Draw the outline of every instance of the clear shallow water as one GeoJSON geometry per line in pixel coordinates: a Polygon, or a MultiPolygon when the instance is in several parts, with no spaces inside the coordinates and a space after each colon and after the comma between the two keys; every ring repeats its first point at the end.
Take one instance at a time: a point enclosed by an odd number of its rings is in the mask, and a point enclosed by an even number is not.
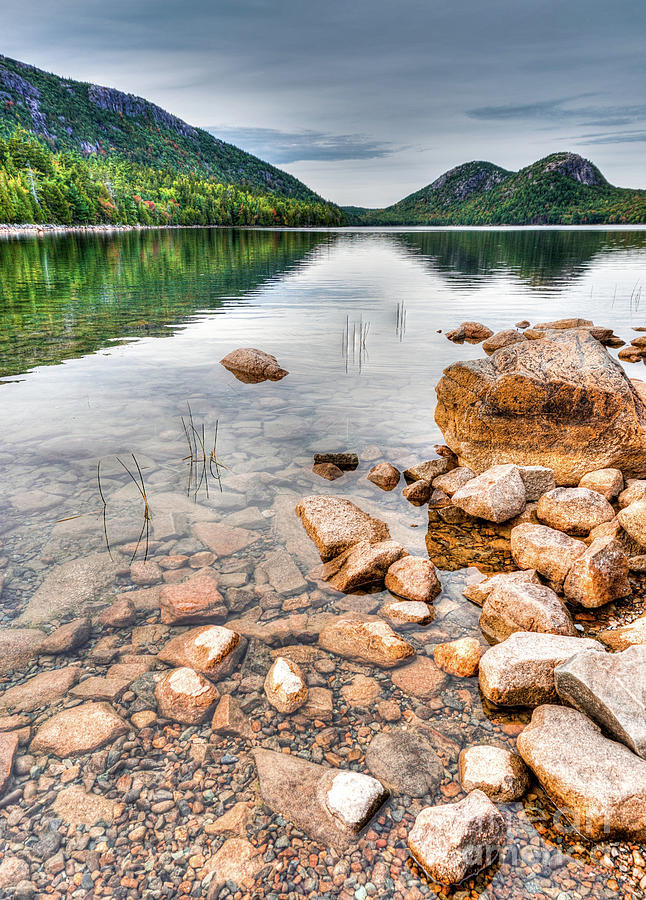
{"type": "MultiPolygon", "coordinates": [[[[646,281],[646,230],[419,230],[350,232],[194,230],[10,240],[0,243],[0,393],[2,403],[0,521],[5,584],[1,599],[4,625],[20,613],[51,566],[104,547],[96,469],[100,459],[112,544],[137,537],[141,522],[141,500],[116,460],[134,453],[141,465],[152,513],[152,536],[166,509],[180,510],[187,531],[163,543],[161,552],[195,552],[189,525],[204,518],[223,519],[251,506],[259,509],[264,546],[248,550],[249,583],[266,547],[287,547],[304,574],[315,560],[312,546],[291,514],[297,497],[310,493],[341,493],[388,522],[392,535],[414,553],[425,553],[426,510],[409,506],[398,490],[386,495],[365,480],[366,471],[381,457],[402,468],[429,455],[441,436],[433,422],[434,388],[443,368],[455,359],[480,356],[479,346],[450,344],[443,333],[464,320],[477,319],[497,331],[525,318],[532,322],[569,316],[587,317],[630,340],[633,327],[646,324],[640,286],[646,281]],[[197,425],[204,423],[208,444],[218,423],[217,455],[225,465],[222,494],[214,483],[190,497],[182,419],[190,407],[197,425]],[[291,375],[278,383],[244,385],[217,363],[227,352],[250,345],[275,354],[291,375]],[[351,449],[367,456],[356,471],[331,484],[310,473],[314,450],[351,449]]],[[[550,863],[559,828],[540,838],[533,825],[552,815],[540,797],[512,808],[516,846],[535,845],[538,881],[524,893],[528,859],[516,854],[478,882],[475,889],[490,896],[557,896],[567,880],[550,863]]],[[[470,742],[510,739],[516,719],[482,709],[475,681],[455,680],[433,714],[453,734],[463,728],[470,742]]],[[[410,632],[421,653],[435,641],[478,632],[478,610],[461,597],[464,572],[442,575],[444,590],[433,627],[410,632]]],[[[590,850],[575,840],[561,848],[571,856],[574,879],[588,879],[594,887],[568,896],[604,896],[604,869],[591,864],[590,850]]],[[[338,660],[338,690],[352,675],[347,665],[338,660]]],[[[396,889],[425,884],[412,870],[396,889]]],[[[302,736],[302,750],[315,746],[315,728],[302,736]]],[[[419,701],[394,693],[400,703],[414,711],[419,701]]],[[[327,597],[325,608],[338,612],[337,598],[327,597]]],[[[631,377],[642,377],[642,366],[628,366],[631,377]]],[[[455,779],[455,760],[447,769],[447,780],[455,779]]]]}

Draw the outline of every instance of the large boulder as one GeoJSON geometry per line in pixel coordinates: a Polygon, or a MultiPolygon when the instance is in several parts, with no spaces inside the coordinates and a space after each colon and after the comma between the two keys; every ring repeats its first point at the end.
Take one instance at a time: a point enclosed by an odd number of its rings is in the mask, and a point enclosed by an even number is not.
{"type": "Polygon", "coordinates": [[[628,578],[628,559],[619,541],[610,536],[595,538],[585,552],[575,559],[565,579],[563,590],[566,599],[587,608],[596,608],[620,598],[628,596],[632,591],[628,578]]]}
{"type": "Polygon", "coordinates": [[[489,865],[495,858],[506,837],[506,821],[489,798],[481,790],[474,790],[460,802],[425,808],[419,813],[408,836],[409,849],[414,858],[431,877],[442,884],[458,884],[471,874],[489,865]]]}
{"type": "Polygon", "coordinates": [[[452,495],[453,504],[468,514],[497,523],[508,521],[524,511],[526,503],[526,494],[524,484],[516,465],[496,465],[488,469],[480,475],[469,480],[452,495]]]}
{"type": "Polygon", "coordinates": [[[493,465],[512,462],[522,465],[540,464],[553,468],[558,485],[577,485],[586,472],[613,466],[629,476],[646,477],[646,407],[620,365],[612,359],[603,346],[586,330],[571,330],[556,334],[548,332],[542,340],[521,342],[499,350],[489,358],[457,362],[447,368],[437,386],[436,420],[448,445],[458,456],[460,462],[480,473],[493,465]]]}
{"type": "Polygon", "coordinates": [[[555,705],[543,705],[534,711],[530,725],[526,727],[517,740],[517,750],[535,774],[545,791],[558,808],[564,812],[578,831],[591,840],[611,840],[622,837],[636,841],[646,840],[646,762],[622,745],[603,736],[597,725],[577,710],[555,705]]]}
{"type": "Polygon", "coordinates": [[[646,758],[646,680],[643,675],[646,670],[646,646],[637,645],[618,653],[580,653],[555,669],[554,674],[557,693],[564,702],[576,708],[594,720],[619,741],[625,744],[636,754],[646,758]]]}
{"type": "Polygon", "coordinates": [[[544,525],[536,525],[529,523],[521,523],[511,530],[511,553],[518,566],[522,569],[534,569],[545,577],[556,591],[561,591],[565,580],[575,560],[587,551],[584,542],[544,525]]]}
{"type": "Polygon", "coordinates": [[[528,632],[516,632],[507,639],[491,648],[482,656],[479,666],[479,683],[482,693],[489,701],[502,706],[535,706],[556,701],[558,697],[554,681],[554,669],[579,652],[593,650],[603,650],[602,645],[593,639],[528,632]]]}
{"type": "Polygon", "coordinates": [[[487,639],[492,642],[503,641],[515,632],[535,632],[577,636],[577,632],[569,612],[557,594],[547,586],[521,582],[517,583],[500,584],[489,595],[483,605],[480,620],[480,626],[487,639]]]}
{"type": "Polygon", "coordinates": [[[602,494],[584,487],[575,487],[565,488],[561,487],[550,491],[541,496],[538,502],[537,517],[544,524],[555,529],[574,535],[587,536],[593,528],[613,519],[615,515],[614,509],[602,494]]]}

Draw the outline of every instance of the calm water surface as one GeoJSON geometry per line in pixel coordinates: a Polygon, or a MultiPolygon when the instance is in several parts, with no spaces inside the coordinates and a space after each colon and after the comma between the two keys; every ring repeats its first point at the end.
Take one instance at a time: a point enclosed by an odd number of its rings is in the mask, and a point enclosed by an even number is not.
{"type": "MultiPolygon", "coordinates": [[[[137,537],[141,523],[141,500],[116,458],[139,461],[147,489],[154,537],[156,515],[179,510],[186,530],[163,543],[162,552],[194,552],[189,525],[204,518],[221,519],[254,506],[266,546],[287,547],[305,574],[316,558],[292,511],[297,498],[307,493],[336,493],[350,498],[387,521],[393,535],[413,553],[425,553],[426,510],[409,506],[398,491],[384,495],[364,478],[370,466],[383,457],[401,468],[428,455],[441,438],[433,419],[436,382],[447,363],[483,354],[477,346],[450,344],[443,333],[465,319],[478,319],[497,331],[526,318],[532,322],[569,316],[588,317],[630,340],[633,327],[646,325],[640,290],[646,279],[646,230],[424,230],[333,232],[194,230],[0,241],[0,470],[0,526],[5,582],[1,602],[4,625],[20,614],[52,565],[105,546],[96,471],[101,460],[108,527],[113,545],[137,537]],[[189,407],[210,448],[217,422],[217,454],[224,464],[222,486],[190,483],[182,421],[189,407]],[[291,375],[279,383],[244,385],[218,364],[222,356],[240,346],[255,346],[274,354],[291,375]],[[313,451],[352,449],[365,456],[358,470],[329,485],[310,473],[313,451]]],[[[554,830],[548,803],[535,797],[512,807],[514,843],[528,851],[495,868],[475,888],[491,896],[556,896],[564,889],[549,861],[557,844],[571,857],[572,874],[598,886],[561,896],[604,896],[604,872],[587,846],[554,830]],[[535,849],[534,883],[526,885],[529,849],[535,849]]],[[[474,679],[450,685],[435,715],[454,736],[466,730],[470,743],[507,739],[496,728],[508,720],[482,708],[474,679]]],[[[478,610],[461,597],[465,571],[442,575],[444,592],[437,604],[436,639],[478,633],[478,610]]],[[[424,628],[410,638],[425,652],[424,628]]],[[[631,366],[630,376],[642,377],[642,366],[631,366]]],[[[306,751],[316,737],[312,731],[302,747],[306,751]]],[[[411,871],[408,884],[424,882],[411,871]]]]}

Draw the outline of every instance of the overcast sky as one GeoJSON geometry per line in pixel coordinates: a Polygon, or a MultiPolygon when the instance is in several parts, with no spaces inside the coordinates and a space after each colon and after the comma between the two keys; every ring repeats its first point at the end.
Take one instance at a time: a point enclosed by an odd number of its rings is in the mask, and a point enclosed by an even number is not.
{"type": "Polygon", "coordinates": [[[339,203],[382,207],[434,180],[443,171],[464,161],[483,158],[513,170],[557,150],[567,149],[592,158],[615,185],[646,187],[646,56],[646,2],[640,0],[295,0],[18,0],[3,0],[0,52],[68,77],[109,85],[146,97],[172,112],[288,170],[329,199],[339,203]]]}

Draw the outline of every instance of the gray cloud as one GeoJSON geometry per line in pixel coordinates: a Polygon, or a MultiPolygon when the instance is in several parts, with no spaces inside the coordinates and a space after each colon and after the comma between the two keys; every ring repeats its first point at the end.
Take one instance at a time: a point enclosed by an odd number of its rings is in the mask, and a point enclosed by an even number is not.
{"type": "Polygon", "coordinates": [[[214,126],[206,129],[217,137],[241,147],[276,165],[283,165],[298,161],[314,160],[321,161],[359,160],[383,158],[393,154],[392,144],[372,140],[363,135],[350,134],[346,135],[337,135],[310,130],[298,132],[291,132],[267,128],[245,128],[222,126],[214,126]]]}
{"type": "Polygon", "coordinates": [[[619,132],[585,136],[581,139],[580,143],[588,145],[596,145],[622,143],[642,143],[646,142],[646,130],[634,132],[619,132]]]}
{"type": "Polygon", "coordinates": [[[285,167],[327,197],[342,203],[381,206],[430,183],[446,169],[469,159],[488,159],[515,170],[539,157],[588,140],[598,140],[595,160],[613,183],[643,186],[643,148],[635,136],[646,127],[643,36],[646,31],[646,4],[641,0],[488,0],[328,0],[324,4],[289,0],[138,0],[59,0],[53,16],[51,0],[29,0],[29,17],[23,0],[3,0],[2,52],[66,76],[109,85],[146,97],[193,124],[230,123],[216,134],[285,167]],[[626,136],[611,143],[599,139],[623,131],[626,136]]]}

